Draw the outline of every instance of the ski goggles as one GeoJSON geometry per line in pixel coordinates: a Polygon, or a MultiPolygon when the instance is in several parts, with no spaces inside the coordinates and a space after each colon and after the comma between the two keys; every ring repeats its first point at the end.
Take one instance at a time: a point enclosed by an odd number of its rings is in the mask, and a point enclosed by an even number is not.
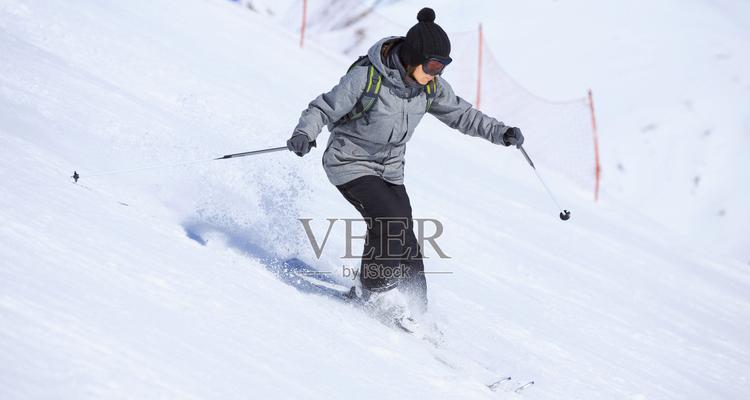
{"type": "Polygon", "coordinates": [[[426,61],[422,65],[422,69],[424,73],[433,76],[441,75],[445,67],[453,61],[450,57],[433,56],[429,56],[426,61]]]}

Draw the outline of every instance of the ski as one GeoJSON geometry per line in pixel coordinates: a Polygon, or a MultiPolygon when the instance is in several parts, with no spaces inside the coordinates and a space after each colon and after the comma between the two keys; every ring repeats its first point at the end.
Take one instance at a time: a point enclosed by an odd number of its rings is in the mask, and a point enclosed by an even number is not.
{"type": "Polygon", "coordinates": [[[508,382],[512,379],[510,376],[507,376],[488,385],[487,385],[490,390],[495,391],[496,391],[502,386],[508,382]]]}
{"type": "Polygon", "coordinates": [[[520,386],[513,391],[516,393],[520,393],[525,389],[533,385],[534,385],[534,381],[530,381],[520,386]]]}
{"type": "MultiPolygon", "coordinates": [[[[355,287],[338,282],[330,272],[321,271],[298,259],[294,258],[285,260],[267,260],[266,266],[283,281],[288,284],[303,292],[327,297],[355,307],[360,308],[376,320],[394,329],[429,343],[433,348],[435,359],[450,368],[456,370],[468,370],[470,366],[475,364],[479,365],[476,361],[464,359],[458,354],[454,354],[443,347],[445,340],[443,332],[435,325],[423,325],[410,317],[398,318],[388,313],[379,313],[369,307],[366,301],[361,298],[355,287]]],[[[514,382],[510,376],[505,376],[485,385],[490,391],[495,392],[499,391],[521,393],[534,384],[534,380],[519,385],[514,382]]],[[[484,367],[489,373],[494,372],[484,367]]]]}

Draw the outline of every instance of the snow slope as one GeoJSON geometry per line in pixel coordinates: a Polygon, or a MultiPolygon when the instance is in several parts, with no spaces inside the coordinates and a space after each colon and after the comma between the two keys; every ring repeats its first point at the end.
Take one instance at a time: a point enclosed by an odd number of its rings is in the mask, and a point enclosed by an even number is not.
{"type": "MultiPolygon", "coordinates": [[[[301,51],[294,36],[253,13],[237,13],[237,5],[220,1],[187,0],[177,3],[161,0],[52,2],[5,0],[0,1],[0,269],[0,399],[57,398],[516,398],[515,393],[489,391],[484,385],[503,375],[537,382],[522,395],[528,399],[610,398],[743,398],[750,390],[750,283],[747,264],[717,259],[615,201],[592,205],[588,195],[567,190],[563,179],[546,170],[552,186],[574,213],[571,221],[562,224],[518,153],[463,136],[427,117],[409,148],[406,180],[416,217],[441,219],[446,229],[439,242],[452,259],[439,259],[428,248],[427,270],[452,274],[430,275],[431,316],[445,331],[445,345],[439,350],[418,339],[386,328],[357,310],[328,299],[301,293],[280,281],[262,260],[267,257],[315,259],[296,218],[312,218],[320,238],[327,218],[356,217],[354,211],[327,182],[320,166],[320,147],[302,159],[285,152],[235,160],[184,164],[238,151],[283,145],[306,102],[333,84],[349,59],[312,42],[301,51]],[[109,171],[173,163],[177,166],[105,175],[109,171]],[[83,177],[77,185],[68,178],[75,168],[83,177]],[[499,158],[509,168],[494,167],[499,158]]],[[[343,259],[343,225],[336,225],[318,266],[336,272],[357,262],[343,259]]]]}

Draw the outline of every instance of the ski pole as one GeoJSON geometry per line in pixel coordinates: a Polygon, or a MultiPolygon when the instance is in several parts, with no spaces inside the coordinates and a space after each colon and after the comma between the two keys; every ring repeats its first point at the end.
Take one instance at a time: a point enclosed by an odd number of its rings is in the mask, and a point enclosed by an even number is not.
{"type": "MultiPolygon", "coordinates": [[[[243,157],[286,150],[287,150],[287,146],[279,146],[281,147],[276,147],[239,153],[229,154],[214,158],[167,164],[156,165],[129,169],[124,169],[104,172],[87,175],[87,177],[110,175],[120,173],[126,173],[146,170],[193,164],[226,159],[243,157]]],[[[76,170],[71,177],[76,183],[81,177],[81,175],[76,170]]],[[[315,143],[313,140],[312,144],[313,148],[315,143]]]]}
{"type": "Polygon", "coordinates": [[[278,151],[287,150],[287,146],[282,146],[278,147],[245,152],[225,155],[212,160],[220,160],[225,159],[242,157],[260,154],[274,152],[278,151]]]}
{"type": "MultiPolygon", "coordinates": [[[[527,161],[534,171],[538,179],[542,185],[545,189],[550,198],[558,209],[563,209],[562,208],[536,169],[534,164],[523,147],[519,145],[518,147],[521,152],[527,161]]],[[[560,212],[559,216],[561,220],[565,221],[569,219],[571,214],[569,210],[564,210],[560,212]]]]}

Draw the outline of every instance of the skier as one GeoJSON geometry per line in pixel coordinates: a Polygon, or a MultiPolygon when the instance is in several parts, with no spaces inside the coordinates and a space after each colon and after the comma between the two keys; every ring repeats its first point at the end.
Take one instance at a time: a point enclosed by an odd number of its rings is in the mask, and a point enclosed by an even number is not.
{"type": "Polygon", "coordinates": [[[381,301],[387,293],[402,292],[410,302],[406,312],[419,314],[427,310],[426,283],[421,251],[414,234],[410,201],[403,182],[405,146],[425,113],[429,113],[447,125],[467,135],[481,137],[495,144],[520,146],[525,140],[519,128],[510,127],[472,107],[467,101],[455,94],[447,81],[440,76],[450,61],[451,45],[448,36],[435,21],[435,12],[429,8],[423,8],[417,15],[417,22],[404,37],[394,36],[381,39],[370,48],[366,57],[361,57],[330,91],[315,98],[303,112],[287,144],[289,150],[301,157],[310,151],[323,127],[327,126],[331,133],[322,160],[328,179],[357,210],[367,222],[366,243],[361,261],[359,295],[368,302],[381,301]]]}

